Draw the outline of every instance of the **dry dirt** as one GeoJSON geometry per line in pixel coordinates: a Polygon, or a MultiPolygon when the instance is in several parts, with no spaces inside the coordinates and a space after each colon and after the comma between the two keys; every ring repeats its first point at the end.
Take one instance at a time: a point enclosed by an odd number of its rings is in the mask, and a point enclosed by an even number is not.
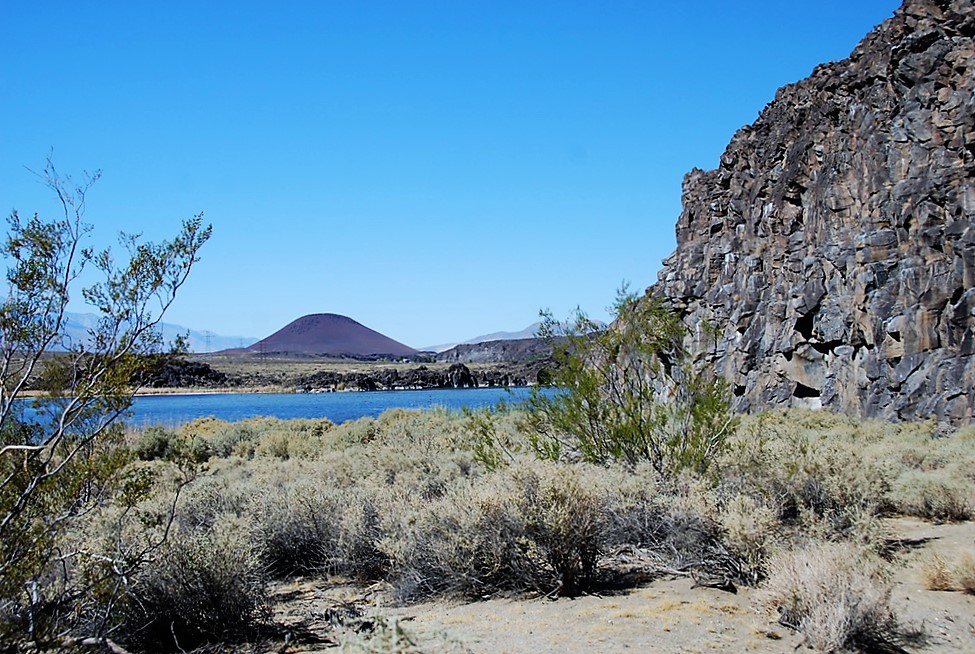
{"type": "MultiPolygon", "coordinates": [[[[492,599],[471,603],[438,601],[405,607],[384,607],[381,589],[360,589],[311,580],[277,589],[276,620],[308,635],[317,634],[324,639],[319,644],[294,642],[277,651],[326,651],[337,642],[330,623],[339,621],[344,606],[359,605],[367,616],[379,614],[398,626],[417,647],[397,650],[406,651],[499,654],[665,652],[792,652],[803,647],[801,635],[777,623],[776,615],[761,605],[756,589],[741,589],[735,593],[695,585],[692,579],[670,576],[618,594],[590,595],[572,599],[492,599]]],[[[921,573],[921,563],[936,552],[951,560],[961,549],[975,550],[975,522],[938,525],[912,519],[895,519],[887,525],[900,542],[894,562],[896,585],[892,600],[901,619],[924,632],[927,642],[907,650],[935,654],[975,651],[975,596],[958,592],[926,590],[921,573]]]]}

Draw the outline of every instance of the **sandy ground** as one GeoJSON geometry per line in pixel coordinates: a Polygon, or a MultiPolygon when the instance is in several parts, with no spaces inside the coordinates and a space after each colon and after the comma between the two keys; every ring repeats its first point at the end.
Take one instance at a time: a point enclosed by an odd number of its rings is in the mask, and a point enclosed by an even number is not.
{"type": "Polygon", "coordinates": [[[417,643],[446,641],[461,642],[468,652],[502,654],[536,654],[540,652],[575,654],[598,652],[791,652],[801,641],[796,634],[769,621],[768,616],[752,607],[747,593],[732,594],[711,588],[693,588],[690,579],[657,580],[647,587],[612,596],[586,596],[574,599],[513,601],[497,600],[465,605],[429,604],[400,611],[400,615],[412,618],[405,628],[416,635],[417,643]]]}
{"type": "MultiPolygon", "coordinates": [[[[791,652],[804,648],[801,635],[777,623],[776,616],[760,604],[756,589],[741,589],[736,593],[696,586],[690,578],[661,578],[642,587],[610,595],[590,595],[572,599],[495,599],[472,603],[438,601],[400,608],[383,607],[378,597],[360,589],[310,581],[278,590],[277,620],[304,626],[326,638],[335,638],[327,622],[335,619],[335,606],[345,602],[356,603],[397,623],[418,648],[401,651],[485,654],[537,654],[554,651],[560,654],[649,652],[658,653],[754,652],[758,653],[791,652]]],[[[937,654],[952,652],[975,653],[975,597],[958,592],[925,590],[921,574],[921,562],[935,551],[951,560],[961,549],[975,550],[975,522],[937,525],[915,520],[899,519],[889,522],[890,530],[902,541],[894,562],[896,585],[892,600],[897,613],[905,622],[924,631],[927,643],[907,650],[937,654]]],[[[326,651],[324,643],[292,646],[288,651],[326,651]]]]}
{"type": "Polygon", "coordinates": [[[897,614],[913,625],[920,627],[928,638],[928,645],[917,650],[925,652],[956,652],[975,653],[975,596],[958,592],[932,591],[925,588],[921,573],[921,561],[935,553],[952,562],[962,550],[975,553],[975,522],[936,525],[918,520],[898,519],[890,523],[895,532],[911,546],[897,559],[896,586],[891,600],[897,614]]]}

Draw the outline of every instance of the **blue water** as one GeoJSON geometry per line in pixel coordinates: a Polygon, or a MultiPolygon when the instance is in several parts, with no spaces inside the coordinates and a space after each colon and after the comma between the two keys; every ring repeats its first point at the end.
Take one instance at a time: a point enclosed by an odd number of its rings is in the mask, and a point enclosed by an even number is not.
{"type": "Polygon", "coordinates": [[[418,390],[308,394],[221,394],[142,396],[135,398],[131,416],[125,420],[128,424],[139,427],[154,424],[174,426],[202,417],[210,416],[227,421],[235,421],[258,416],[271,416],[283,419],[306,418],[326,418],[336,423],[368,416],[375,417],[390,408],[423,409],[437,407],[458,411],[465,407],[474,409],[495,406],[501,399],[512,405],[522,401],[531,393],[529,389],[484,388],[469,389],[418,390]]]}

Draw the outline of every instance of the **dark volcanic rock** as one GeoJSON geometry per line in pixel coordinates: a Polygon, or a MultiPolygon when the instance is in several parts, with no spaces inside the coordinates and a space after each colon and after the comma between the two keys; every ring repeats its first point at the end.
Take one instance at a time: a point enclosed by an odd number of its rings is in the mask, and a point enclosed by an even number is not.
{"type": "Polygon", "coordinates": [[[486,341],[474,344],[461,344],[436,355],[436,360],[442,362],[479,363],[488,363],[511,362],[526,363],[549,358],[552,353],[552,346],[543,339],[537,338],[486,341]]]}
{"type": "Polygon", "coordinates": [[[474,371],[462,364],[453,364],[445,370],[432,370],[425,366],[421,366],[403,371],[391,368],[372,373],[358,373],[321,372],[303,378],[297,386],[307,391],[325,389],[391,390],[404,389],[476,388],[480,387],[525,386],[528,382],[527,372],[523,370],[510,371],[502,368],[474,371]]]}
{"type": "Polygon", "coordinates": [[[212,388],[228,385],[229,381],[227,374],[215,370],[204,362],[181,359],[173,359],[164,363],[160,370],[149,379],[143,381],[142,386],[157,388],[212,388]]]}
{"type": "Polygon", "coordinates": [[[825,406],[856,415],[903,419],[935,417],[955,423],[971,421],[975,404],[975,105],[975,5],[969,0],[907,0],[894,16],[866,37],[847,60],[818,66],[809,78],[781,89],[754,124],[740,129],[713,171],[694,170],[685,177],[676,252],[667,259],[652,292],[667,298],[693,330],[687,344],[702,360],[711,361],[733,387],[739,410],[781,406],[825,406]]]}

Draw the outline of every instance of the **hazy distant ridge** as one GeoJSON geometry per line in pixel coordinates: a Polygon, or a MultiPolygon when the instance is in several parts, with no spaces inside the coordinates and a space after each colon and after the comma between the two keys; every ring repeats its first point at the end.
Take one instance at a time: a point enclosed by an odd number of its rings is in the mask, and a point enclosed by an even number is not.
{"type": "Polygon", "coordinates": [[[460,345],[470,345],[493,341],[516,340],[535,338],[541,325],[541,322],[536,322],[521,330],[513,332],[500,331],[475,337],[461,342],[436,345],[420,348],[423,351],[440,353],[448,350],[460,345]]]}
{"type": "MultiPolygon", "coordinates": [[[[201,353],[233,348],[246,347],[256,342],[257,338],[238,336],[226,336],[207,331],[202,331],[175,324],[161,323],[161,329],[164,343],[168,345],[174,341],[179,336],[187,337],[189,352],[201,353]]],[[[65,333],[72,343],[85,343],[88,339],[88,330],[97,326],[98,316],[90,313],[80,313],[68,312],[66,316],[65,333]]]]}

